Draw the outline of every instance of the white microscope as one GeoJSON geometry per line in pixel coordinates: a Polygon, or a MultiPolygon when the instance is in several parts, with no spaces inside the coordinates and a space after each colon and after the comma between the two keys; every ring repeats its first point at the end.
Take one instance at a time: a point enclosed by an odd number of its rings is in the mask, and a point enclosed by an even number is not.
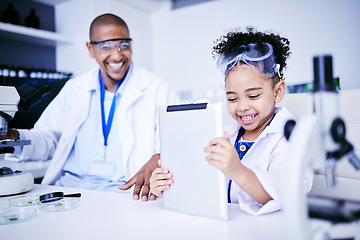
{"type": "MultiPolygon", "coordinates": [[[[336,184],[335,179],[335,168],[338,161],[343,161],[347,158],[349,162],[356,170],[360,170],[360,160],[354,153],[353,146],[345,139],[345,125],[343,120],[339,117],[338,110],[338,96],[333,86],[332,61],[332,56],[316,56],[314,59],[314,81],[313,102],[313,113],[302,118],[296,124],[293,122],[288,122],[285,127],[285,134],[289,139],[289,147],[288,158],[292,165],[289,168],[285,186],[284,213],[286,221],[287,239],[292,239],[307,240],[314,239],[329,240],[335,238],[331,235],[331,231],[338,227],[351,229],[355,233],[349,233],[349,237],[339,239],[360,239],[360,203],[352,202],[343,199],[329,198],[321,198],[317,199],[306,195],[304,191],[303,184],[304,175],[309,168],[315,171],[319,169],[325,169],[326,187],[331,188],[336,184]]],[[[360,189],[353,189],[353,191],[360,191],[360,189]]]]}
{"type": "MultiPolygon", "coordinates": [[[[29,172],[13,171],[11,168],[4,166],[0,166],[0,196],[10,195],[22,193],[26,192],[32,189],[34,183],[34,179],[33,175],[29,172]]],[[[15,87],[11,86],[0,86],[0,135],[6,135],[8,128],[8,123],[14,116],[18,109],[18,105],[20,101],[20,97],[15,87]]],[[[8,139],[4,140],[0,140],[0,156],[6,153],[13,153],[15,145],[16,146],[30,145],[30,140],[13,140],[8,139]]],[[[2,161],[1,164],[2,165],[6,161],[2,161]]]]}

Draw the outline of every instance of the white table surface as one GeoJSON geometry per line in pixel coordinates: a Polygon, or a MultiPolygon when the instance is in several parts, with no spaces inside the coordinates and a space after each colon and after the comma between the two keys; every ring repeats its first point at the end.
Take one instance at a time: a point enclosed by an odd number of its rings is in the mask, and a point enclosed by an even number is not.
{"type": "Polygon", "coordinates": [[[173,240],[180,239],[215,239],[219,240],[234,239],[289,239],[283,234],[284,227],[282,213],[278,212],[261,216],[252,216],[241,211],[237,205],[229,203],[230,221],[221,221],[163,210],[161,199],[147,202],[135,201],[130,194],[67,188],[52,186],[35,185],[33,189],[28,193],[38,195],[55,191],[62,191],[66,194],[80,192],[82,193],[79,207],[71,210],[60,212],[44,212],[38,209],[36,218],[25,222],[8,225],[0,225],[0,240],[35,239],[48,239],[52,240],[61,239],[165,239],[173,240]]]}

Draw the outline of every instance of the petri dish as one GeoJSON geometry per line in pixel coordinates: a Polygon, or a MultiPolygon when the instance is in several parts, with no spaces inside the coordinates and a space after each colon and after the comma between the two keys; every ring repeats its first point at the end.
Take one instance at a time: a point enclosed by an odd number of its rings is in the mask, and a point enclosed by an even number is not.
{"type": "Polygon", "coordinates": [[[13,207],[20,207],[33,206],[37,205],[39,201],[39,197],[35,195],[27,195],[23,196],[17,197],[10,199],[10,205],[13,207]]]}
{"type": "Polygon", "coordinates": [[[14,224],[30,220],[36,217],[36,209],[34,208],[11,208],[10,211],[6,212],[7,213],[0,214],[0,225],[14,224]]]}
{"type": "Polygon", "coordinates": [[[3,199],[1,200],[0,201],[0,215],[6,213],[10,211],[10,204],[8,199],[3,199]]]}
{"type": "Polygon", "coordinates": [[[78,198],[74,198],[68,197],[56,201],[48,202],[40,202],[39,205],[40,210],[44,211],[51,212],[65,211],[73,209],[79,206],[79,203],[80,199],[78,198]]]}

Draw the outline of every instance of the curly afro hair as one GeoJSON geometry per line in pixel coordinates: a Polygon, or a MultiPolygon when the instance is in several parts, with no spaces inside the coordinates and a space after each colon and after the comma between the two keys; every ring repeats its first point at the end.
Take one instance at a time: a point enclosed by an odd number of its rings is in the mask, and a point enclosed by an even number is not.
{"type": "Polygon", "coordinates": [[[284,79],[283,71],[287,65],[286,60],[291,56],[290,48],[289,46],[290,42],[287,38],[276,35],[270,32],[259,32],[253,27],[250,26],[246,28],[246,32],[236,31],[230,32],[226,35],[221,37],[214,42],[215,44],[213,48],[213,56],[222,54],[227,55],[231,53],[234,50],[242,45],[247,45],[251,43],[255,43],[259,44],[260,48],[265,45],[263,43],[267,42],[273,46],[274,53],[280,65],[279,73],[280,79],[284,79]]]}

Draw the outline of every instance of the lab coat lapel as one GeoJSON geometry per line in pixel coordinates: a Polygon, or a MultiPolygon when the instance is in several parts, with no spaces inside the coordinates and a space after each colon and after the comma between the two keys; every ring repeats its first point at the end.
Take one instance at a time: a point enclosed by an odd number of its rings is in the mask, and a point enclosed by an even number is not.
{"type": "MultiPolygon", "coordinates": [[[[281,108],[276,108],[276,114],[270,125],[265,128],[248,152],[245,156],[242,162],[245,163],[250,160],[261,156],[261,154],[269,154],[271,150],[275,148],[275,147],[283,136],[285,122],[292,118],[293,120],[293,116],[289,113],[285,107],[281,108]],[[262,149],[262,151],[258,151],[255,149],[262,149]],[[257,145],[261,145],[258,148],[257,145]]],[[[263,162],[263,169],[267,168],[268,164],[267,162],[263,162]]],[[[248,164],[252,164],[251,162],[248,164]]]]}
{"type": "Polygon", "coordinates": [[[88,116],[89,111],[90,107],[91,91],[95,89],[97,85],[98,81],[98,68],[95,68],[91,75],[87,76],[82,79],[83,84],[79,84],[77,93],[78,93],[77,99],[79,108],[73,108],[74,111],[72,115],[75,118],[70,121],[74,123],[72,134],[75,140],[75,137],[78,132],[78,130],[88,116]],[[90,85],[89,83],[88,83],[90,80],[91,79],[90,85]]]}
{"type": "Polygon", "coordinates": [[[143,117],[141,116],[134,116],[134,103],[143,95],[144,91],[148,86],[150,82],[147,78],[143,78],[136,69],[135,66],[132,73],[130,77],[123,94],[119,108],[118,114],[119,124],[119,131],[120,137],[123,147],[122,149],[123,153],[123,157],[124,169],[128,169],[126,178],[130,177],[129,167],[127,167],[129,163],[130,155],[132,151],[134,144],[134,131],[135,117],[143,117]]]}
{"type": "MultiPolygon", "coordinates": [[[[79,108],[74,108],[70,118],[67,125],[68,126],[64,131],[61,137],[59,142],[58,147],[53,157],[54,169],[62,169],[67,159],[74,144],[77,132],[83,122],[84,122],[88,115],[90,99],[90,93],[88,94],[83,94],[79,95],[78,101],[80,102],[79,106],[84,106],[79,108]],[[58,157],[62,160],[57,160],[58,157]]],[[[49,184],[54,184],[56,180],[60,177],[61,171],[57,171],[57,173],[53,170],[53,174],[58,174],[55,176],[51,176],[43,180],[42,184],[47,184],[48,181],[50,181],[49,184]]],[[[50,170],[52,166],[48,168],[50,170]]]]}
{"type": "Polygon", "coordinates": [[[275,110],[276,114],[270,125],[265,128],[261,134],[260,133],[259,139],[264,138],[265,138],[267,134],[276,133],[283,133],[285,124],[289,119],[294,119],[294,117],[288,111],[285,107],[281,108],[278,108],[278,106],[275,110]]]}
{"type": "Polygon", "coordinates": [[[88,83],[89,79],[92,81],[96,81],[96,72],[99,71],[95,69],[91,75],[85,75],[81,80],[82,84],[79,84],[77,88],[72,94],[78,94],[75,99],[77,102],[76,107],[72,108],[72,111],[65,125],[66,126],[61,137],[50,166],[49,167],[41,184],[54,184],[55,182],[60,176],[62,172],[61,170],[63,167],[67,159],[74,144],[75,139],[79,128],[83,122],[84,122],[88,115],[90,105],[91,89],[88,83]]]}

